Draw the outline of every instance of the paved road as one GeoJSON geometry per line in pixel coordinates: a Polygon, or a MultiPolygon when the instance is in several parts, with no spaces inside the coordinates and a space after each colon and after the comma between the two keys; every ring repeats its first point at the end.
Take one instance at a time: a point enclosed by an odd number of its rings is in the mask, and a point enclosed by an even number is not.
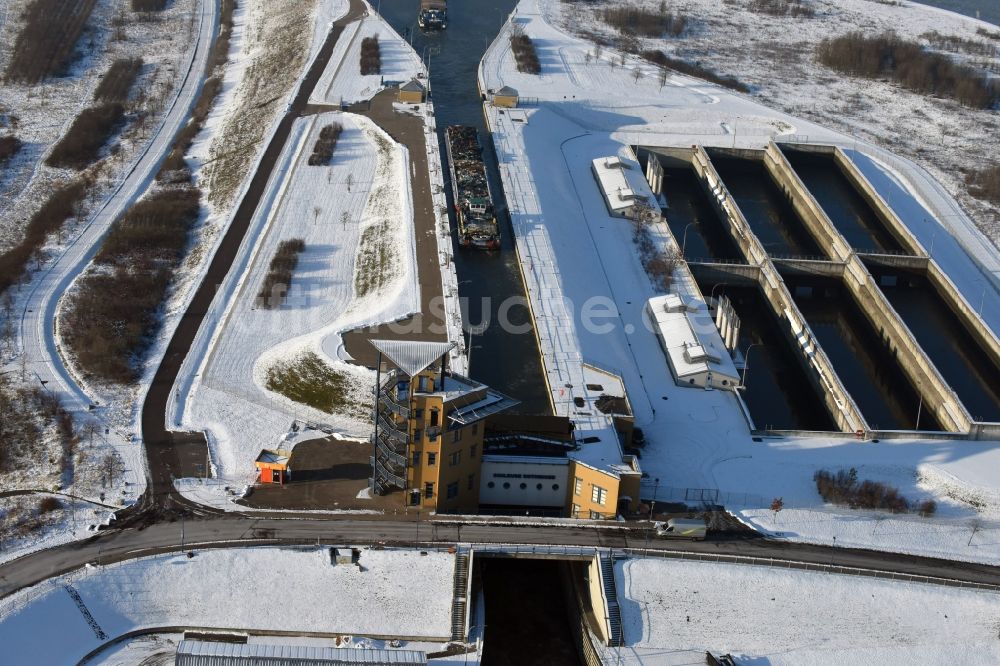
{"type": "Polygon", "coordinates": [[[845,549],[837,549],[759,539],[696,542],[676,540],[647,539],[645,531],[621,529],[618,525],[608,527],[496,525],[441,519],[433,522],[357,519],[350,517],[341,520],[309,519],[300,520],[236,517],[212,518],[158,523],[143,529],[112,530],[83,542],[72,543],[23,557],[0,566],[0,596],[82,566],[89,562],[107,563],[151,554],[181,550],[182,538],[186,548],[231,547],[236,545],[269,544],[337,543],[366,544],[382,542],[392,545],[451,545],[456,543],[557,545],[682,551],[694,553],[748,556],[871,569],[881,571],[943,578],[959,581],[1000,585],[1000,567],[845,549]]]}
{"type": "MultiPolygon", "coordinates": [[[[19,334],[27,372],[59,398],[61,406],[76,415],[87,415],[93,400],[64,366],[55,339],[55,317],[60,299],[74,279],[91,261],[111,225],[148,187],[153,180],[161,162],[172,147],[176,134],[188,120],[191,108],[200,91],[208,58],[212,48],[218,21],[218,0],[197,0],[194,26],[196,41],[188,59],[178,73],[180,78],[176,94],[170,102],[160,126],[110,197],[90,219],[82,233],[67,245],[42,274],[34,279],[21,316],[19,334]]],[[[103,437],[122,454],[131,487],[141,489],[144,484],[145,464],[140,446],[130,441],[130,433],[111,430],[103,437]]]]}

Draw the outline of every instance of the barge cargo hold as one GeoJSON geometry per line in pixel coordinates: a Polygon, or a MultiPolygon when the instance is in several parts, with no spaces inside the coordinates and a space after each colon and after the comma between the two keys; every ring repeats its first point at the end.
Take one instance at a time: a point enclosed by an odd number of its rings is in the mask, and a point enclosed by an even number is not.
{"type": "Polygon", "coordinates": [[[418,16],[418,24],[421,29],[429,30],[436,29],[445,29],[447,26],[447,5],[445,0],[421,0],[418,16]]]}
{"type": "Polygon", "coordinates": [[[500,233],[488,180],[477,129],[471,126],[455,125],[446,129],[446,145],[453,191],[459,244],[463,247],[490,250],[500,249],[500,233]]]}

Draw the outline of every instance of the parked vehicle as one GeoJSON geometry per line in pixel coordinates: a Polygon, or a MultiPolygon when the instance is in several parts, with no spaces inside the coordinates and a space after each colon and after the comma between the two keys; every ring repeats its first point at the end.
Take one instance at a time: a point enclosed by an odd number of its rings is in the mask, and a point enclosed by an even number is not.
{"type": "Polygon", "coordinates": [[[654,524],[658,536],[674,538],[685,538],[695,540],[702,540],[706,539],[707,529],[705,522],[700,519],[669,519],[666,523],[658,522],[654,524]]]}

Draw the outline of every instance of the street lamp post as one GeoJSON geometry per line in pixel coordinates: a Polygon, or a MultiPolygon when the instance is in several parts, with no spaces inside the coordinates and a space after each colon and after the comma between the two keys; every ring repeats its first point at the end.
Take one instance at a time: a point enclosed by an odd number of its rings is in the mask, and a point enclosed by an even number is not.
{"type": "Polygon", "coordinates": [[[749,365],[749,358],[750,352],[754,347],[759,346],[764,346],[764,343],[753,343],[748,346],[747,350],[744,355],[744,364],[742,376],[741,381],[741,388],[745,388],[746,377],[749,365]]]}
{"type": "Polygon", "coordinates": [[[696,224],[696,222],[690,222],[685,226],[683,231],[682,238],[681,256],[684,257],[686,249],[686,241],[688,229],[692,226],[696,224]]]}

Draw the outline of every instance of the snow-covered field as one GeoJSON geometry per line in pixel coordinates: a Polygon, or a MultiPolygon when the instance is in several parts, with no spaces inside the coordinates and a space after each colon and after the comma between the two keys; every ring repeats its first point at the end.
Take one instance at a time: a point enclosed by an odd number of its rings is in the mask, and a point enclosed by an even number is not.
{"type": "Polygon", "coordinates": [[[730,652],[740,664],[875,664],[900,663],[945,664],[995,664],[1000,658],[997,633],[1000,622],[1000,594],[835,574],[825,574],[747,565],[691,562],[650,558],[617,561],[615,568],[626,645],[620,649],[606,648],[610,663],[660,665],[700,663],[707,649],[717,655],[730,652]]]}
{"type": "MultiPolygon", "coordinates": [[[[479,75],[484,90],[510,85],[535,102],[505,114],[486,106],[533,311],[545,313],[535,321],[558,414],[572,412],[573,393],[560,387],[584,385],[578,359],[621,372],[647,443],[640,464],[647,474],[642,497],[652,497],[658,479],[661,499],[682,498],[685,488],[719,489],[746,520],[798,540],[843,544],[1000,563],[1000,472],[1000,450],[995,442],[935,441],[860,442],[834,437],[768,438],[755,443],[733,395],[726,392],[677,388],[656,339],[644,321],[643,306],[655,292],[637,259],[628,223],[609,217],[590,170],[591,159],[620,152],[624,144],[687,146],[696,144],[761,148],[772,138],[804,137],[845,146],[872,182],[937,258],[970,303],[998,303],[1000,296],[951,235],[956,231],[972,233],[957,217],[935,218],[920,206],[943,197],[924,172],[875,148],[808,121],[766,108],[746,97],[688,77],[670,74],[661,90],[656,70],[644,62],[605,50],[595,64],[592,44],[560,29],[559,18],[568,6],[554,0],[523,0],[505,30],[485,54],[479,75]],[[911,499],[937,498],[941,517],[930,520],[867,514],[824,506],[813,488],[812,473],[818,468],[859,468],[859,478],[889,481],[911,499]],[[539,76],[517,73],[507,36],[511,23],[521,26],[537,45],[543,73],[539,76]],[[788,511],[779,513],[776,526],[767,508],[774,497],[784,497],[788,511]],[[611,314],[586,321],[588,304],[611,314]],[[974,518],[984,524],[968,546],[974,518]]],[[[981,258],[998,264],[998,253],[980,236],[981,258]]],[[[986,307],[983,316],[1000,331],[1000,308],[986,307]]]]}
{"type": "Polygon", "coordinates": [[[93,567],[54,579],[0,601],[0,634],[5,644],[4,664],[76,664],[81,657],[110,639],[132,631],[162,627],[206,628],[444,639],[450,636],[454,556],[439,551],[362,550],[359,565],[332,565],[328,547],[281,548],[271,547],[198,551],[192,559],[182,554],[151,557],[109,566],[93,567]],[[92,626],[68,590],[75,590],[93,620],[92,626]]]}
{"type": "Polygon", "coordinates": [[[386,86],[406,82],[426,72],[419,56],[392,28],[380,15],[370,11],[368,16],[347,26],[335,47],[331,60],[331,66],[326,68],[309,101],[335,105],[348,104],[369,99],[386,86]],[[378,37],[381,57],[381,74],[364,75],[360,74],[360,52],[362,40],[367,37],[378,37]]]}

